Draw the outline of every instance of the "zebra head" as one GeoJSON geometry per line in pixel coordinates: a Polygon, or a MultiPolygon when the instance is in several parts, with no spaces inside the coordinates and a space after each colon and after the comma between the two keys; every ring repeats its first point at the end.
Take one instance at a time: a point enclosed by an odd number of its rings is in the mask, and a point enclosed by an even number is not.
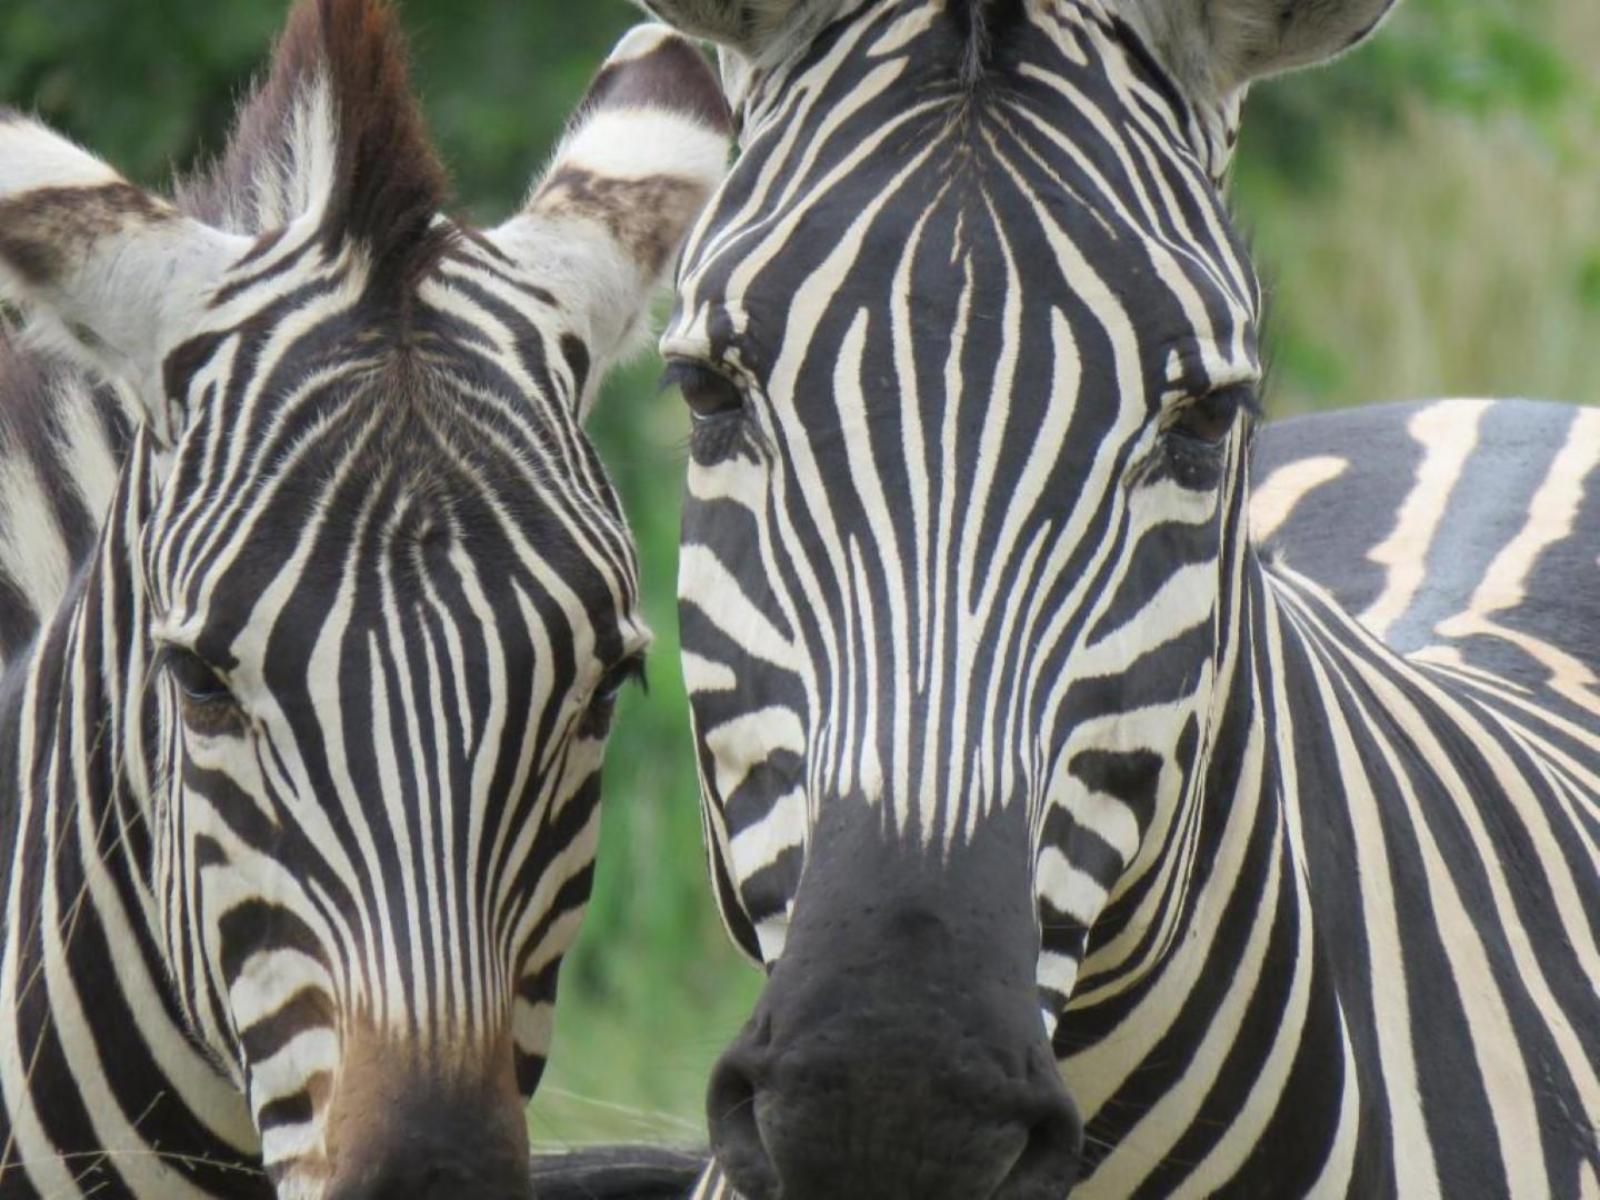
{"type": "Polygon", "coordinates": [[[1058,1197],[1078,1170],[1082,1119],[1055,1066],[1074,1048],[1073,1007],[1133,994],[1166,952],[1181,908],[1220,701],[1216,683],[1238,638],[1234,600],[1247,548],[1243,520],[1247,447],[1257,385],[1259,288],[1219,190],[1249,80],[1337,53],[1375,26],[1389,0],[1217,0],[650,1],[667,20],[721,42],[743,150],[690,240],[664,352],[694,416],[680,564],[681,621],[715,887],[733,937],[770,975],[753,1020],[718,1064],[707,1098],[714,1150],[742,1195],[765,1197],[1058,1197]]]}
{"type": "Polygon", "coordinates": [[[103,618],[113,646],[127,642],[131,718],[119,756],[115,807],[130,907],[147,918],[106,975],[157,1033],[151,1052],[173,1082],[136,1117],[144,1131],[178,1101],[225,1146],[261,1160],[280,1197],[529,1196],[522,1103],[538,1082],[549,1042],[558,968],[590,890],[602,753],[618,688],[638,674],[646,642],[634,551],[615,495],[581,425],[605,366],[639,340],[646,303],[726,164],[727,105],[698,51],[661,25],[632,30],[600,72],[546,173],[515,217],[481,232],[442,217],[443,179],[410,92],[395,20],[381,0],[302,0],[220,163],[168,201],[132,186],[100,161],[16,112],[0,113],[0,295],[23,306],[35,328],[122,389],[138,424],[100,555],[129,586],[103,618]],[[236,1110],[198,1105],[194,1045],[240,1096],[236,1110]],[[160,1001],[138,1006],[140,979],[160,1001]]]}

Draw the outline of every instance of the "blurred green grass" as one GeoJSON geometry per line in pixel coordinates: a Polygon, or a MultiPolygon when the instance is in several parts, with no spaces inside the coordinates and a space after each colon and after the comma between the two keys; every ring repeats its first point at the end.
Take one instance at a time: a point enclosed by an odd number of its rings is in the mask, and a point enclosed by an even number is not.
{"type": "MultiPolygon", "coordinates": [[[[1236,175],[1235,207],[1268,285],[1272,415],[1407,397],[1495,392],[1594,402],[1600,391],[1600,5],[1593,0],[1407,0],[1381,36],[1333,67],[1260,87],[1250,101],[1236,175]]],[[[674,621],[677,516],[686,422],[677,402],[654,391],[656,365],[648,357],[610,380],[592,425],[640,541],[649,614],[657,635],[649,693],[628,696],[607,761],[602,843],[594,904],[563,975],[552,1064],[528,1119],[537,1143],[548,1146],[621,1138],[690,1143],[703,1137],[702,1096],[710,1063],[752,1006],[761,977],[738,960],[721,931],[707,882],[674,621]]],[[[131,22],[123,0],[11,0],[0,8],[0,102],[26,105],[151,184],[221,140],[236,95],[261,62],[286,0],[151,0],[131,22]]],[[[416,77],[464,209],[487,222],[513,209],[596,64],[637,12],[620,0],[579,6],[558,0],[464,6],[453,0],[399,0],[416,48],[416,77]]]]}
{"type": "Polygon", "coordinates": [[[1233,189],[1234,208],[1251,239],[1266,287],[1271,377],[1267,411],[1278,416],[1380,401],[1446,395],[1521,395],[1588,403],[1600,400],[1596,362],[1600,355],[1600,4],[1587,0],[1410,0],[1372,42],[1332,67],[1266,84],[1249,101],[1233,189]]]}
{"type": "Polygon", "coordinates": [[[624,501],[641,556],[647,614],[655,635],[648,666],[649,690],[631,690],[620,709],[605,766],[602,836],[594,898],[577,945],[563,969],[552,1063],[528,1116],[536,1144],[552,1146],[613,1139],[676,1143],[704,1141],[702,1099],[712,1060],[748,1015],[760,987],[761,975],[738,959],[717,918],[706,872],[698,810],[698,792],[678,650],[675,590],[680,479],[684,471],[688,418],[681,404],[655,387],[659,366],[652,354],[610,378],[590,425],[624,501]]]}

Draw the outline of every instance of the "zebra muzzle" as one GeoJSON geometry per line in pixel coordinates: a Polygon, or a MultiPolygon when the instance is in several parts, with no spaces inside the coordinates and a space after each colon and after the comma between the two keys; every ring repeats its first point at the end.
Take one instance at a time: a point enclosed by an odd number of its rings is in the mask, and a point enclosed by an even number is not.
{"type": "Polygon", "coordinates": [[[1001,821],[946,857],[844,828],[813,842],[784,954],[774,969],[751,1022],[717,1064],[707,1096],[713,1152],[742,1196],[752,1200],[1061,1200],[1076,1178],[1082,1131],[1079,1116],[1060,1078],[1039,1014],[1032,970],[1038,942],[1023,873],[1007,869],[1026,840],[1001,821]]]}
{"type": "Polygon", "coordinates": [[[532,1200],[526,1129],[507,1044],[491,1055],[480,1051],[454,1055],[441,1050],[419,1053],[406,1046],[365,1039],[347,1047],[338,1087],[331,1102],[326,1129],[332,1176],[324,1198],[334,1200],[532,1200]]]}

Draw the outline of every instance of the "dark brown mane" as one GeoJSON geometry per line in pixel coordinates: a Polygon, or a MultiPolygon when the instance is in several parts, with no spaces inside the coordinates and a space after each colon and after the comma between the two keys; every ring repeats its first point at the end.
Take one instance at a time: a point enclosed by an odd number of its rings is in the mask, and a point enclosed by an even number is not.
{"type": "Polygon", "coordinates": [[[406,46],[391,6],[384,0],[299,0],[277,45],[270,73],[243,105],[223,157],[204,174],[179,186],[179,204],[197,218],[237,233],[265,234],[320,203],[323,241],[331,252],[349,240],[362,244],[372,263],[374,293],[399,302],[442,250],[449,228],[435,221],[448,192],[445,173],[435,153],[410,84],[406,46]],[[320,86],[325,86],[333,104],[333,146],[319,145],[319,124],[306,120],[320,86]],[[312,189],[331,172],[331,187],[312,189]]]}

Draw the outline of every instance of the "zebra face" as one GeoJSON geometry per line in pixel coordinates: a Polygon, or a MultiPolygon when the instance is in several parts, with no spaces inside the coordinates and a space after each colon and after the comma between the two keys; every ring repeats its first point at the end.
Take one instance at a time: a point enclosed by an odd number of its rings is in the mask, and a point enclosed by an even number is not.
{"type": "MultiPolygon", "coordinates": [[[[487,282],[489,261],[456,256],[420,292],[409,354],[394,355],[385,326],[359,311],[328,315],[339,350],[262,414],[226,413],[221,398],[253,389],[230,373],[222,348],[192,368],[216,393],[180,441],[142,548],[151,609],[158,792],[152,797],[155,869],[166,953],[190,1026],[203,1032],[247,1092],[269,1166],[341,1159],[385,1134],[362,1113],[387,1091],[423,1093],[468,1113],[497,1114],[491,1145],[508,1157],[481,1170],[509,1178],[523,1169],[520,1099],[533,1094],[548,1048],[557,972],[587,898],[598,831],[601,758],[618,690],[641,671],[646,642],[634,554],[616,499],[576,420],[580,377],[533,387],[517,357],[476,343],[456,327],[465,280],[487,282]],[[269,463],[229,456],[240,429],[264,427],[259,452],[269,463]]],[[[497,311],[491,303],[473,322],[483,332],[497,311]]],[[[447,1121],[439,1146],[461,1133],[447,1121]]]]}
{"type": "MultiPolygon", "coordinates": [[[[581,426],[605,366],[637,339],[645,305],[726,163],[727,107],[698,50],[658,25],[633,30],[606,63],[525,210],[495,230],[472,231],[439,215],[443,182],[410,94],[391,14],[374,0],[306,0],[291,18],[270,77],[247,105],[225,159],[171,204],[133,189],[97,160],[16,114],[0,113],[0,282],[77,356],[122,383],[140,418],[101,555],[112,585],[126,584],[112,660],[142,681],[123,754],[131,876],[151,926],[115,965],[123,993],[150,992],[140,1020],[178,1017],[167,1044],[151,1038],[168,1078],[148,1082],[158,1104],[171,1079],[186,1103],[220,1076],[238,1091],[192,1127],[262,1166],[280,1198],[530,1196],[523,1106],[544,1068],[560,959],[576,931],[592,878],[602,753],[619,689],[640,673],[646,643],[635,556],[618,501],[581,426]]],[[[181,1194],[159,1178],[135,1194],[181,1194]]]]}
{"type": "Polygon", "coordinates": [[[665,353],[695,420],[682,530],[681,620],[715,886],[732,935],[771,975],[754,1019],[720,1063],[707,1100],[716,1157],[746,1197],[1058,1197],[1075,1171],[1080,1121],[1052,1066],[1073,1044],[1070,1002],[1131,988],[1166,951],[1187,880],[1154,867],[1192,819],[1210,753],[1214,680],[1236,634],[1223,618],[1243,560],[1244,468],[1256,386],[1258,285],[1218,194],[1239,97],[1233,84],[1208,93],[1160,64],[1145,5],[901,0],[895,3],[791,5],[786,27],[764,6],[666,3],[664,11],[732,46],[724,71],[742,121],[742,156],[690,241],[665,353]]]}

